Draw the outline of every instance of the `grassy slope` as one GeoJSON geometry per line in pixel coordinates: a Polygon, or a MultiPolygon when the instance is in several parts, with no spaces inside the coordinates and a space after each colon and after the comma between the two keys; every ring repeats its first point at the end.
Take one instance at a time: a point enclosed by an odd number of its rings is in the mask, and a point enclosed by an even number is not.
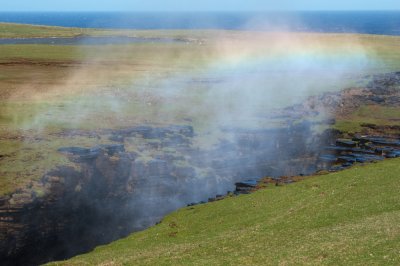
{"type": "MultiPolygon", "coordinates": [[[[92,139],[60,139],[51,133],[58,132],[64,128],[81,128],[85,129],[121,127],[156,119],[170,123],[180,122],[188,114],[183,107],[178,106],[176,102],[197,104],[202,96],[195,93],[191,98],[164,104],[154,101],[152,108],[142,99],[126,104],[129,108],[115,114],[109,111],[109,107],[98,102],[107,102],[112,94],[124,84],[132,85],[134,80],[161,82],[171,76],[186,77],[185,72],[190,71],[196,78],[196,69],[205,70],[210,61],[215,61],[215,57],[227,53],[223,59],[228,59],[235,50],[220,51],[212,44],[215,37],[222,37],[231,40],[251,41],[259,35],[250,32],[190,31],[112,31],[10,24],[0,23],[0,37],[25,37],[74,36],[82,33],[90,35],[119,34],[153,37],[178,37],[205,38],[209,41],[205,45],[178,43],[165,44],[159,43],[142,43],[118,46],[82,46],[22,45],[0,45],[0,148],[0,195],[12,191],[17,187],[42,176],[46,169],[57,162],[66,162],[56,151],[61,145],[78,145],[89,146],[97,144],[92,139]],[[77,113],[83,106],[88,115],[81,119],[77,113]],[[38,128],[38,134],[29,130],[38,128]],[[125,117],[118,117],[122,112],[125,117]],[[33,167],[26,167],[28,163],[33,167]]],[[[362,45],[368,54],[379,59],[382,63],[372,71],[385,72],[400,69],[400,50],[398,49],[399,37],[366,35],[301,34],[297,37],[311,40],[315,38],[322,43],[335,46],[345,39],[351,39],[362,45]]],[[[130,85],[117,99],[120,103],[135,98],[136,87],[130,85]]],[[[338,126],[350,130],[357,127],[366,117],[361,113],[362,117],[358,120],[338,121],[338,126]]],[[[189,85],[177,83],[181,87],[191,86],[198,92],[204,88],[193,82],[189,85]]],[[[210,114],[198,115],[197,123],[210,114]]],[[[247,43],[243,47],[239,48],[239,52],[246,51],[247,43]]],[[[397,114],[389,112],[389,119],[397,114]]]]}
{"type": "Polygon", "coordinates": [[[71,37],[82,34],[92,32],[89,30],[74,28],[54,27],[46,26],[37,26],[21,24],[9,23],[0,23],[0,38],[18,38],[41,37],[71,37]]]}
{"type": "Polygon", "coordinates": [[[390,107],[375,105],[365,105],[360,107],[352,113],[344,117],[337,118],[334,127],[342,132],[353,133],[359,132],[363,130],[362,124],[368,123],[383,126],[400,126],[400,107],[390,107]]]}
{"type": "MultiPolygon", "coordinates": [[[[70,260],[65,264],[102,264],[106,265],[121,264],[223,264],[342,264],[390,264],[399,265],[400,234],[398,225],[400,221],[399,190],[399,160],[391,160],[374,165],[354,168],[348,171],[312,178],[303,182],[285,187],[271,188],[254,194],[181,210],[165,218],[162,224],[104,247],[100,247],[93,252],[70,260]]],[[[27,178],[34,179],[54,164],[37,151],[43,151],[57,162],[61,159],[53,152],[57,146],[66,144],[49,136],[45,140],[18,141],[25,132],[20,132],[20,125],[28,121],[31,114],[54,105],[62,111],[63,102],[51,101],[47,100],[37,100],[32,104],[24,98],[7,102],[7,113],[1,112],[0,125],[5,130],[0,137],[2,152],[9,156],[2,160],[1,171],[7,171],[6,180],[2,179],[0,194],[26,183],[27,178]],[[25,167],[28,162],[32,167],[25,167]]],[[[32,84],[29,90],[48,86],[53,87],[74,69],[48,65],[36,65],[35,62],[49,62],[89,60],[91,55],[106,54],[111,47],[103,47],[95,53],[86,53],[93,47],[79,48],[68,46],[28,45],[0,45],[0,62],[7,63],[0,71],[0,93],[9,90],[18,90],[32,84]]],[[[178,60],[176,67],[183,68],[193,65],[193,54],[199,55],[198,62],[203,62],[208,47],[190,46],[162,46],[155,44],[142,46],[138,45],[123,48],[116,57],[102,58],[102,60],[116,59],[135,66],[126,73],[149,71],[163,69],[168,72],[172,67],[168,57],[161,57],[158,63],[154,61],[154,52],[168,56],[183,55],[183,60],[178,60]]],[[[10,24],[0,24],[0,38],[31,37],[65,37],[81,35],[103,35],[120,34],[148,37],[192,37],[219,36],[217,31],[202,32],[166,31],[119,31],[89,30],[55,27],[44,27],[10,24]]],[[[368,54],[381,60],[382,64],[373,71],[384,72],[400,69],[399,37],[364,35],[357,38],[368,54]]],[[[369,111],[364,107],[355,113],[356,124],[346,124],[348,131],[355,127],[358,122],[367,118],[369,111]]],[[[341,41],[340,36],[325,34],[324,41],[333,44],[341,41]]],[[[95,145],[86,139],[74,139],[77,145],[95,145]]],[[[393,110],[380,110],[384,118],[393,117],[393,110]]],[[[82,86],[94,83],[90,77],[82,86]]],[[[101,76],[95,68],[96,77],[101,76]]],[[[104,84],[96,80],[95,85],[104,84]]]]}
{"type": "MultiPolygon", "coordinates": [[[[155,77],[159,78],[171,71],[186,71],[192,68],[192,63],[201,64],[203,50],[198,46],[192,46],[181,43],[167,45],[155,43],[139,43],[132,45],[110,46],[82,46],[22,45],[0,45],[0,195],[6,194],[26,185],[32,180],[36,180],[55,165],[67,163],[65,157],[56,152],[59,147],[73,145],[90,147],[107,141],[107,136],[102,140],[80,137],[70,139],[51,135],[66,128],[99,127],[109,128],[114,126],[118,127],[132,125],[132,120],[126,119],[115,120],[115,114],[109,111],[110,107],[99,104],[100,97],[108,98],[103,94],[115,93],[115,87],[119,84],[131,84],[136,77],[155,77]],[[90,113],[90,119],[78,124],[69,122],[71,118],[78,119],[75,110],[76,97],[79,97],[78,108],[82,108],[82,104],[91,106],[85,109],[90,113]],[[89,88],[95,88],[98,97],[93,104],[93,91],[89,88]],[[172,58],[178,54],[179,60],[172,58]],[[46,126],[42,127],[42,118],[46,126]],[[34,131],[28,129],[33,125],[34,131]],[[36,125],[38,116],[40,121],[36,125]]],[[[54,36],[63,37],[74,36],[83,32],[88,35],[111,34],[120,35],[119,31],[86,30],[70,28],[32,26],[0,23],[0,38],[13,37],[45,37],[54,36]]],[[[140,101],[136,104],[129,105],[132,110],[127,110],[138,119],[149,119],[148,114],[142,110],[148,105],[140,101]]],[[[136,36],[153,37],[156,32],[135,32],[136,36]]],[[[179,32],[166,31],[163,36],[170,34],[178,36],[179,32]]],[[[131,31],[122,31],[127,35],[134,35],[131,31]]]]}
{"type": "Polygon", "coordinates": [[[40,25],[35,25],[12,23],[6,23],[0,22],[0,38],[15,38],[60,37],[92,36],[119,36],[123,35],[128,36],[155,38],[165,37],[178,38],[194,38],[211,37],[219,35],[219,30],[193,30],[189,31],[183,30],[130,30],[108,29],[79,28],[50,26],[40,25]]]}
{"type": "Polygon", "coordinates": [[[333,265],[400,265],[400,194],[400,159],[395,159],[365,166],[357,166],[349,170],[310,178],[301,182],[281,187],[272,187],[249,195],[231,198],[218,202],[182,209],[166,217],[161,224],[105,246],[98,247],[93,252],[76,257],[63,263],[53,263],[53,265],[231,265],[240,265],[314,265],[318,264],[333,265]]]}
{"type": "MultiPolygon", "coordinates": [[[[0,23],[0,38],[17,37],[75,36],[79,34],[96,35],[122,34],[149,37],[177,37],[206,38],[207,42],[202,45],[195,43],[151,43],[114,46],[81,46],[23,45],[0,45],[0,194],[8,193],[32,180],[40,178],[48,167],[58,162],[64,163],[65,159],[55,152],[59,146],[76,145],[90,146],[98,144],[90,139],[61,139],[51,133],[72,128],[89,129],[122,127],[145,121],[162,121],[166,123],[178,123],[188,115],[184,107],[190,102],[197,106],[204,86],[197,83],[180,83],[172,78],[172,82],[178,82],[176,86],[189,87],[196,92],[187,99],[182,99],[169,103],[162,103],[155,99],[150,107],[147,102],[140,99],[132,103],[124,103],[135,98],[136,88],[133,81],[142,80],[146,85],[149,79],[156,84],[163,82],[171,77],[186,77],[186,72],[200,79],[202,74],[196,75],[196,70],[205,71],[209,63],[215,61],[216,56],[220,56],[224,60],[229,59],[230,55],[247,51],[247,41],[252,45],[252,40],[257,38],[266,41],[262,35],[250,32],[192,31],[119,31],[38,26],[0,23]],[[228,40],[245,41],[245,46],[238,45],[238,51],[227,46],[227,51],[213,45],[214,39],[222,37],[228,40]],[[124,104],[123,112],[111,113],[109,105],[99,103],[110,101],[110,95],[117,93],[117,102],[124,104]],[[87,115],[81,119],[79,111],[84,108],[87,115]],[[129,88],[120,91],[124,84],[129,88]],[[182,108],[178,102],[184,103],[182,108]],[[33,167],[26,167],[28,163],[33,167]]],[[[299,38],[312,41],[315,37],[322,44],[334,47],[344,40],[349,39],[363,46],[366,53],[382,62],[372,71],[385,72],[400,69],[399,37],[364,35],[310,34],[297,34],[299,38]]],[[[349,130],[359,127],[359,122],[366,119],[364,112],[342,121],[338,121],[338,128],[349,130]]],[[[397,111],[389,110],[387,119],[373,118],[381,122],[396,118],[397,111]]],[[[194,122],[200,125],[212,112],[198,115],[194,122]]]]}

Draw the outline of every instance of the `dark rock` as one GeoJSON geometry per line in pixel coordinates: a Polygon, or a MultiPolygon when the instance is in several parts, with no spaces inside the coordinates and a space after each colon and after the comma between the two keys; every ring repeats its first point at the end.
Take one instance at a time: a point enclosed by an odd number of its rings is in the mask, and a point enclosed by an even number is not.
{"type": "Polygon", "coordinates": [[[353,153],[357,153],[370,154],[374,154],[375,152],[375,150],[371,150],[359,148],[352,148],[350,151],[353,153]]]}
{"type": "Polygon", "coordinates": [[[236,189],[237,192],[241,192],[241,193],[245,192],[249,192],[255,189],[258,184],[258,181],[256,180],[245,180],[247,181],[243,181],[235,183],[236,189]]]}
{"type": "Polygon", "coordinates": [[[100,150],[97,148],[92,148],[72,147],[65,147],[58,149],[59,152],[72,154],[73,155],[77,157],[72,158],[73,161],[78,162],[84,162],[88,160],[92,160],[95,159],[99,156],[100,150]]]}
{"type": "Polygon", "coordinates": [[[153,128],[153,129],[148,132],[148,133],[143,135],[144,138],[151,139],[162,139],[166,137],[167,135],[168,134],[172,132],[168,130],[163,128],[153,128]]]}
{"type": "Polygon", "coordinates": [[[343,163],[342,166],[343,168],[347,168],[352,166],[353,164],[350,162],[345,162],[347,163],[343,163]]]}
{"type": "Polygon", "coordinates": [[[322,154],[319,158],[321,161],[325,162],[329,162],[333,163],[337,161],[337,157],[333,155],[327,154],[323,155],[322,154]]]}
{"type": "Polygon", "coordinates": [[[348,154],[349,157],[352,157],[356,159],[356,162],[362,162],[360,163],[369,162],[378,161],[383,159],[383,157],[375,155],[369,154],[360,154],[354,153],[352,154],[348,154]]]}
{"type": "Polygon", "coordinates": [[[372,137],[373,138],[368,138],[368,140],[375,144],[383,145],[388,146],[400,146],[400,141],[396,140],[393,140],[384,138],[372,137]]]}
{"type": "Polygon", "coordinates": [[[323,150],[327,152],[333,152],[337,154],[347,151],[348,152],[352,151],[353,148],[349,147],[335,146],[325,146],[327,147],[323,147],[323,150]]]}
{"type": "Polygon", "coordinates": [[[386,154],[385,157],[388,158],[395,158],[400,157],[400,151],[398,150],[396,151],[392,151],[386,154]]]}
{"type": "Polygon", "coordinates": [[[358,134],[356,134],[352,139],[352,140],[360,143],[360,144],[364,144],[368,142],[368,139],[364,136],[362,136],[358,134]]]}
{"type": "Polygon", "coordinates": [[[124,142],[125,138],[123,135],[113,135],[109,137],[109,140],[117,142],[124,142]]]}
{"type": "Polygon", "coordinates": [[[385,99],[382,97],[371,95],[373,96],[370,96],[367,98],[371,101],[379,104],[385,102],[385,99]]]}
{"type": "Polygon", "coordinates": [[[336,165],[330,168],[329,171],[333,172],[340,171],[344,170],[346,167],[352,166],[352,164],[343,164],[347,166],[336,165]]]}
{"type": "Polygon", "coordinates": [[[356,159],[354,157],[350,156],[339,156],[338,158],[338,162],[348,163],[352,164],[356,162],[356,159]]]}
{"type": "Polygon", "coordinates": [[[122,130],[119,132],[125,135],[140,135],[145,138],[151,135],[152,127],[148,126],[138,126],[136,127],[130,128],[122,130]]]}
{"type": "Polygon", "coordinates": [[[64,153],[70,153],[74,155],[83,155],[91,152],[89,148],[75,147],[61,147],[63,148],[59,148],[58,151],[64,153]]]}
{"type": "Polygon", "coordinates": [[[172,125],[174,126],[170,126],[166,129],[168,129],[174,132],[185,136],[190,138],[194,136],[194,130],[192,126],[186,125],[172,125]]]}
{"type": "Polygon", "coordinates": [[[336,142],[337,147],[338,146],[345,147],[355,147],[357,146],[357,142],[351,140],[344,139],[340,139],[336,140],[336,142]]]}
{"type": "Polygon", "coordinates": [[[111,156],[116,155],[114,154],[125,152],[125,149],[123,144],[106,144],[104,145],[100,145],[99,148],[103,149],[111,156]]]}

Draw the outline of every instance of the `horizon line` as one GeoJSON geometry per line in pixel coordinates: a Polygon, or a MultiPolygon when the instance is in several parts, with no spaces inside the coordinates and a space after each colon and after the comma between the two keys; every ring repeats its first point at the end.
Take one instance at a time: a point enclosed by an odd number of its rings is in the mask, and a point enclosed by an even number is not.
{"type": "Polygon", "coordinates": [[[81,12],[100,13],[268,13],[279,12],[284,13],[307,12],[399,12],[400,8],[398,9],[333,9],[329,10],[325,9],[319,9],[289,10],[278,10],[240,10],[182,10],[178,11],[170,10],[128,10],[130,11],[122,10],[32,10],[0,10],[0,13],[7,13],[11,12],[16,13],[45,13],[43,12],[52,13],[77,13],[81,12]]]}

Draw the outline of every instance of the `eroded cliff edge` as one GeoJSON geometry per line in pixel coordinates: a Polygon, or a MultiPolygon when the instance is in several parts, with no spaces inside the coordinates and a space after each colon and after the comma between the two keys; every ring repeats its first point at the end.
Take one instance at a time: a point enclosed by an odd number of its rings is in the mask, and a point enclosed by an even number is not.
{"type": "MultiPolygon", "coordinates": [[[[314,117],[327,110],[336,115],[343,115],[363,104],[375,104],[389,106],[398,106],[400,99],[399,92],[400,72],[374,76],[367,87],[350,89],[337,93],[328,93],[310,98],[302,104],[279,111],[279,117],[285,121],[284,126],[270,129],[219,128],[224,136],[212,148],[202,150],[193,144],[196,134],[190,125],[170,125],[166,126],[146,125],[110,131],[110,144],[91,147],[65,147],[59,150],[72,160],[77,167],[60,166],[49,172],[33,185],[0,198],[0,215],[1,261],[5,264],[16,264],[33,265],[52,260],[66,258],[89,250],[98,245],[109,242],[156,223],[168,212],[194,202],[201,202],[235,189],[233,183],[268,176],[274,177],[307,174],[335,165],[341,167],[357,162],[353,155],[358,153],[359,143],[374,144],[369,151],[378,156],[391,154],[396,157],[398,153],[391,153],[390,147],[395,147],[399,136],[400,127],[365,124],[361,133],[367,136],[367,141],[344,142],[337,148],[332,148],[334,157],[327,157],[326,147],[336,142],[339,137],[350,137],[332,129],[318,134],[313,129],[316,125],[333,123],[332,119],[316,122],[311,119],[299,120],[303,117],[314,117]],[[127,151],[125,147],[128,142],[137,144],[137,152],[127,151]]],[[[354,134],[350,138],[361,137],[354,134]]]]}

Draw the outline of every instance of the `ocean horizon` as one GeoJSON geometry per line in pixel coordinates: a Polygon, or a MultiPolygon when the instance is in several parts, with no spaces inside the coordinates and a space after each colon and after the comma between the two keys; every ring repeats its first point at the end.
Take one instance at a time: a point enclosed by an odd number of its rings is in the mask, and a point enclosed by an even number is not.
{"type": "Polygon", "coordinates": [[[69,27],[120,29],[140,29],[144,30],[155,29],[212,29],[235,30],[284,30],[300,32],[354,33],[367,34],[400,35],[400,11],[304,11],[300,12],[135,12],[36,12],[0,12],[0,22],[69,27]]]}

